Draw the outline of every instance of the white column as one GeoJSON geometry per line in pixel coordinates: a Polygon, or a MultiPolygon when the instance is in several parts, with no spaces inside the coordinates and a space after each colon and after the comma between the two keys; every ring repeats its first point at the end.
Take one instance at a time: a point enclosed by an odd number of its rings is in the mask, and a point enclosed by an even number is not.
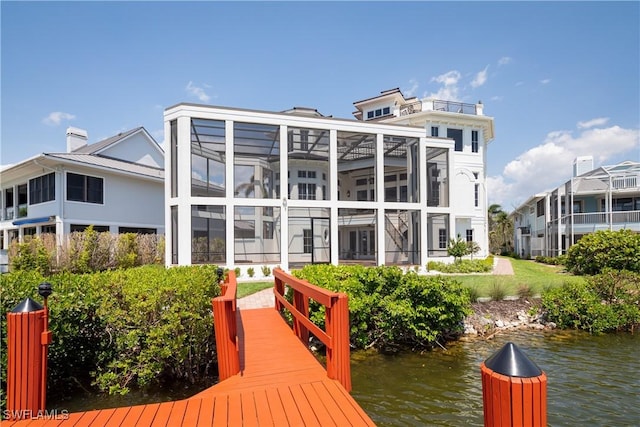
{"type": "Polygon", "coordinates": [[[191,184],[191,163],[190,156],[191,118],[182,116],[177,119],[178,162],[177,163],[178,172],[176,177],[178,194],[177,200],[179,237],[178,244],[178,265],[191,265],[191,259],[191,184]]]}
{"type": "Polygon", "coordinates": [[[226,248],[226,267],[230,269],[234,268],[235,245],[234,232],[235,211],[234,202],[234,153],[233,149],[234,141],[234,122],[228,119],[225,123],[225,188],[225,195],[224,206],[225,204],[226,231],[225,235],[226,241],[225,250],[226,248]]]}
{"type": "Polygon", "coordinates": [[[280,220],[281,234],[281,241],[280,245],[281,257],[281,268],[287,272],[289,269],[289,259],[288,255],[289,249],[289,242],[288,233],[289,229],[288,214],[288,192],[287,190],[289,181],[288,174],[288,163],[287,159],[288,149],[287,125],[280,125],[280,186],[281,208],[280,220]]]}
{"type": "Polygon", "coordinates": [[[420,138],[419,147],[419,183],[419,199],[421,208],[420,211],[420,219],[421,223],[420,232],[420,242],[421,254],[420,259],[421,267],[426,268],[428,261],[428,233],[429,231],[427,225],[427,187],[428,183],[427,174],[427,165],[426,152],[427,138],[420,138]]]}
{"type": "Polygon", "coordinates": [[[335,265],[339,264],[339,237],[338,209],[337,205],[338,201],[338,162],[337,139],[337,130],[333,129],[330,130],[329,153],[330,161],[328,174],[330,182],[329,189],[329,199],[332,203],[330,209],[330,232],[331,230],[330,240],[331,264],[335,265]]]}
{"type": "Polygon", "coordinates": [[[386,260],[385,245],[385,222],[384,199],[384,134],[376,134],[376,161],[375,174],[376,178],[375,182],[376,194],[376,201],[374,205],[377,209],[376,223],[377,223],[376,231],[377,249],[377,265],[384,265],[386,260]]]}

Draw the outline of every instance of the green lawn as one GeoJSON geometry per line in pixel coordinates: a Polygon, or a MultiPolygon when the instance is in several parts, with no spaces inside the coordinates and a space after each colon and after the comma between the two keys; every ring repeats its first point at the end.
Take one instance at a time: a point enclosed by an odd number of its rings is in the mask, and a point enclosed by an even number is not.
{"type": "Polygon", "coordinates": [[[521,260],[509,258],[513,267],[515,273],[513,276],[505,275],[456,275],[452,277],[469,287],[476,290],[478,296],[483,297],[490,296],[494,287],[502,287],[507,295],[517,295],[520,288],[525,285],[531,290],[532,294],[540,294],[545,288],[559,286],[568,282],[583,281],[584,279],[579,276],[574,276],[565,272],[563,266],[552,266],[539,263],[529,260],[521,260]]]}
{"type": "MultiPolygon", "coordinates": [[[[547,287],[559,286],[567,282],[584,281],[582,277],[569,274],[565,272],[562,266],[551,266],[528,260],[521,260],[509,258],[514,270],[514,276],[504,275],[476,274],[454,275],[450,276],[476,291],[479,297],[491,296],[495,286],[503,289],[505,295],[518,295],[520,288],[524,285],[528,286],[533,295],[539,294],[547,287]]],[[[273,281],[259,282],[238,283],[237,297],[241,298],[273,286],[273,281]]]]}
{"type": "Polygon", "coordinates": [[[237,298],[241,298],[245,296],[250,295],[257,292],[274,286],[273,280],[268,282],[258,282],[238,283],[237,298]]]}

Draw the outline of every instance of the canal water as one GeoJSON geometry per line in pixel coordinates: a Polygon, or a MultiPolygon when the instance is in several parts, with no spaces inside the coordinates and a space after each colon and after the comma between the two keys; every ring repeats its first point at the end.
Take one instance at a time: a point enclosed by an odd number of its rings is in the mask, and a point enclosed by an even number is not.
{"type": "Polygon", "coordinates": [[[548,380],[548,426],[640,426],[640,334],[611,334],[596,336],[574,331],[515,331],[498,335],[492,340],[477,339],[450,344],[446,352],[440,349],[420,354],[408,353],[397,355],[384,355],[372,353],[354,353],[352,359],[353,396],[379,426],[483,426],[483,412],[480,364],[508,342],[513,342],[546,373],[548,380]]]}
{"type": "MultiPolygon", "coordinates": [[[[640,334],[609,334],[596,336],[574,331],[515,331],[496,335],[492,340],[478,339],[449,343],[447,351],[439,349],[427,352],[384,355],[373,352],[352,352],[352,395],[379,426],[483,426],[483,412],[480,364],[508,342],[513,342],[546,373],[548,380],[548,426],[605,426],[609,427],[640,426],[640,334]]],[[[50,403],[50,406],[68,410],[72,412],[181,399],[189,397],[199,392],[201,388],[182,388],[158,390],[148,393],[133,392],[125,396],[85,395],[50,403]]]]}

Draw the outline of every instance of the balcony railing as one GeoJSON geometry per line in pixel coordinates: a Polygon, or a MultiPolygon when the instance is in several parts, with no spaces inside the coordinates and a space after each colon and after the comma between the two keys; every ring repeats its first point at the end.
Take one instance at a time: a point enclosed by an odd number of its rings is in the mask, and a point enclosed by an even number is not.
{"type": "Polygon", "coordinates": [[[605,212],[591,213],[578,213],[566,216],[562,218],[562,224],[569,224],[572,222],[579,225],[588,224],[619,224],[640,223],[640,211],[618,211],[610,213],[605,212]]]}
{"type": "Polygon", "coordinates": [[[434,100],[433,103],[433,110],[438,111],[443,111],[457,113],[477,115],[476,104],[471,104],[448,101],[434,100]]]}

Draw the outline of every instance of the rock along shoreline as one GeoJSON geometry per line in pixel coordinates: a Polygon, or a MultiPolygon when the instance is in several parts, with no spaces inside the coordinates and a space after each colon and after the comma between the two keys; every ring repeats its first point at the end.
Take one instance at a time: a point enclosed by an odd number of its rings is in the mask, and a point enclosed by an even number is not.
{"type": "Polygon", "coordinates": [[[490,339],[497,333],[508,330],[523,329],[533,329],[537,330],[550,329],[555,329],[556,325],[552,322],[546,322],[541,311],[540,298],[508,298],[500,301],[473,302],[472,307],[473,313],[465,318],[464,323],[464,334],[459,338],[464,339],[482,338],[490,339]]]}

